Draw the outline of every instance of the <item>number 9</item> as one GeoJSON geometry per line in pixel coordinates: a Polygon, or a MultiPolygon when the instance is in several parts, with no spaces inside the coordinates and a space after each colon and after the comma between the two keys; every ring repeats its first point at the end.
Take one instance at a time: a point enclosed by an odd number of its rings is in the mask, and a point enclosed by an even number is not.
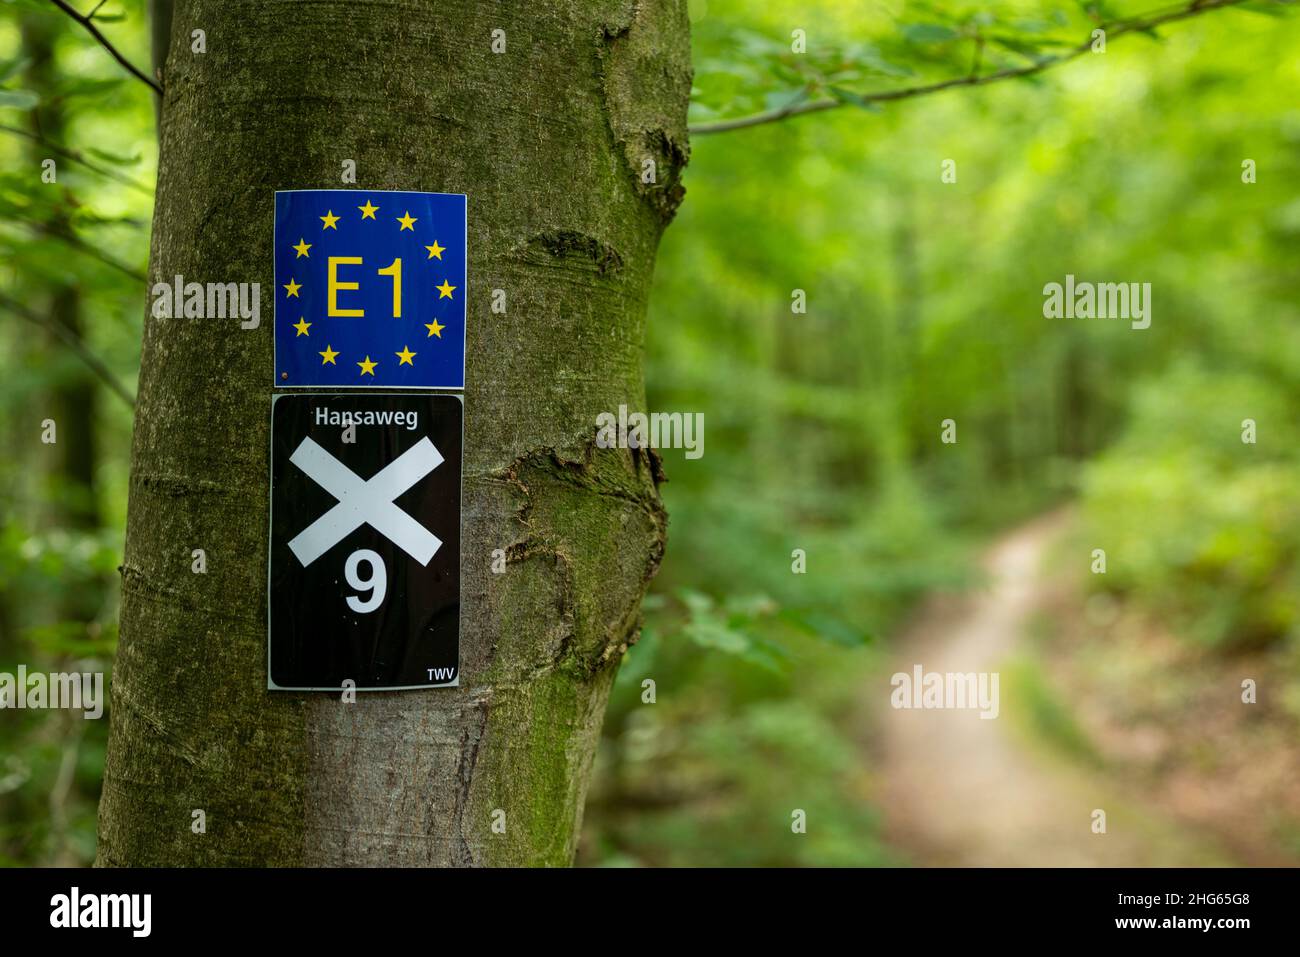
{"type": "Polygon", "coordinates": [[[349,555],[345,565],[345,577],[348,585],[361,592],[373,591],[368,598],[362,599],[358,596],[347,596],[346,600],[349,607],[354,611],[360,613],[368,613],[376,609],[383,601],[386,594],[387,582],[386,567],[381,557],[374,550],[360,549],[349,555]],[[363,561],[370,566],[370,574],[365,580],[358,577],[358,567],[363,561]]]}

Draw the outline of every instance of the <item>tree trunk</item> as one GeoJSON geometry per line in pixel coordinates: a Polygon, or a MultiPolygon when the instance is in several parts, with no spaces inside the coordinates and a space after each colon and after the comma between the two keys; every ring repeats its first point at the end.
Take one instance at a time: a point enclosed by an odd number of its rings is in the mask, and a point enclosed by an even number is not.
{"type": "MultiPolygon", "coordinates": [[[[50,391],[49,406],[57,431],[53,462],[46,480],[52,491],[52,500],[42,524],[55,529],[84,533],[97,530],[100,524],[95,433],[98,387],[95,377],[80,363],[66,360],[67,369],[60,369],[50,391]]],[[[27,14],[22,21],[23,52],[29,61],[27,72],[28,86],[42,95],[42,101],[31,115],[32,133],[55,143],[66,143],[66,121],[62,99],[55,94],[60,84],[55,63],[55,45],[65,23],[44,12],[27,14]]],[[[52,611],[56,620],[89,623],[101,612],[106,585],[98,578],[62,590],[52,611]]],[[[40,310],[51,325],[60,327],[75,341],[84,341],[81,292],[77,284],[71,281],[53,286],[47,306],[40,310]]],[[[74,236],[69,218],[72,203],[70,195],[65,196],[66,207],[58,210],[45,227],[52,236],[70,240],[74,236]]],[[[67,347],[53,330],[46,332],[42,348],[49,354],[66,357],[67,347]]],[[[34,140],[28,149],[32,171],[40,170],[42,161],[50,154],[34,140]]],[[[66,190],[62,185],[42,185],[44,189],[66,190]]]]}
{"type": "Polygon", "coordinates": [[[690,76],[686,3],[573,1],[547,4],[410,3],[399,6],[195,1],[174,3],[149,281],[257,282],[271,291],[273,189],[341,187],[342,162],[355,159],[358,188],[463,192],[469,196],[469,300],[463,516],[460,688],[361,694],[349,705],[337,695],[266,691],[266,582],[269,424],[272,378],[271,295],[260,328],[244,332],[235,320],[147,319],[132,460],[120,647],[113,678],[111,737],[100,816],[99,863],[110,865],[447,865],[571,863],[602,714],[619,657],[639,631],[639,603],[663,552],[666,520],[657,492],[658,462],[642,453],[594,447],[596,414],[644,404],[642,348],[645,305],[658,239],[680,199],[690,76]],[[207,575],[190,572],[193,548],[206,549],[207,575]],[[497,547],[510,558],[503,575],[490,571],[497,547]],[[207,53],[190,52],[195,29],[206,31],[207,53]],[[490,311],[494,289],[505,290],[506,312],[490,311]],[[205,811],[207,833],[193,833],[194,810],[205,811]],[[506,52],[491,48],[496,29],[505,30],[506,52]]]}

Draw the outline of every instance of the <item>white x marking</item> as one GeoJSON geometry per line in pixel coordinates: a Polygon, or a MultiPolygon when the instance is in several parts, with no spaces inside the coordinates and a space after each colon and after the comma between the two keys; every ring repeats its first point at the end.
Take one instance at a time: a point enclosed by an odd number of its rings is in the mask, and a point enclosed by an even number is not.
{"type": "Polygon", "coordinates": [[[289,547],[305,568],[361,524],[369,524],[422,564],[426,566],[443,542],[394,503],[395,499],[445,460],[427,436],[368,480],[363,480],[310,438],[304,438],[289,460],[338,500],[334,506],[289,542],[289,547]]]}

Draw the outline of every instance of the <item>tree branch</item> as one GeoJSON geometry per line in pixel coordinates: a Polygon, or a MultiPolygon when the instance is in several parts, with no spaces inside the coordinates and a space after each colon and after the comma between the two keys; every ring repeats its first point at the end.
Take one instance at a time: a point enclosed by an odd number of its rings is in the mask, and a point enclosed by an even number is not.
{"type": "Polygon", "coordinates": [[[78,152],[52,142],[35,133],[16,127],[0,124],[0,131],[29,139],[43,146],[55,154],[78,164],[102,176],[109,178],[151,197],[154,195],[154,191],[143,184],[113,170],[99,166],[91,162],[78,152]]]}
{"type": "Polygon", "coordinates": [[[68,3],[63,0],[51,0],[51,2],[82,26],[111,54],[118,63],[134,76],[151,87],[157,95],[162,96],[163,90],[159,84],[142,72],[125,58],[99,30],[92,20],[93,13],[98,10],[98,5],[91,15],[83,15],[79,13],[68,3]]]}
{"type": "MultiPolygon", "coordinates": [[[[1090,35],[1088,40],[1060,54],[1047,57],[1025,67],[1009,68],[983,75],[972,74],[933,83],[863,95],[854,99],[855,103],[892,101],[913,98],[954,88],[980,86],[1008,79],[1030,76],[1074,59],[1090,51],[1093,42],[1090,35]]],[[[1152,12],[1133,18],[1100,25],[1109,40],[1129,33],[1149,31],[1158,26],[1193,17],[1216,9],[1238,5],[1246,0],[1193,0],[1188,4],[1152,12]]],[[[834,109],[844,106],[846,102],[837,98],[798,103],[740,118],[693,125],[689,127],[690,134],[710,134],[761,125],[794,116],[834,109]]]]}
{"type": "Polygon", "coordinates": [[[119,261],[81,238],[70,230],[55,228],[49,223],[37,222],[22,222],[25,226],[37,235],[51,238],[64,243],[114,269],[126,276],[142,284],[148,284],[148,279],[146,275],[119,261]]]}
{"type": "Polygon", "coordinates": [[[28,307],[0,292],[0,305],[16,315],[53,332],[117,395],[130,407],[134,408],[135,402],[134,397],[108,367],[95,355],[87,349],[83,341],[66,328],[58,323],[48,322],[28,307]]]}

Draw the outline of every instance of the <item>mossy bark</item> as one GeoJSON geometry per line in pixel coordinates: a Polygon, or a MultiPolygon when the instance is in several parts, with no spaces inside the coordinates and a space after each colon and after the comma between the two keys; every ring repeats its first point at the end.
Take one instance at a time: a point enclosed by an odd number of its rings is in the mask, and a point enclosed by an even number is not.
{"type": "Polygon", "coordinates": [[[100,817],[99,864],[370,865],[570,864],[596,739],[617,661],[639,630],[639,603],[663,551],[666,521],[657,492],[658,463],[644,453],[594,447],[596,414],[644,404],[642,351],[645,305],[658,239],[681,197],[690,71],[685,2],[564,2],[499,6],[465,2],[373,3],[175,2],[161,123],[161,155],[150,281],[260,281],[267,314],[259,329],[242,331],[234,320],[147,319],[133,450],[120,649],[113,677],[112,730],[100,817]],[[355,705],[331,695],[266,692],[266,592],[273,190],[337,187],[347,159],[356,160],[357,187],[462,192],[469,196],[469,304],[463,512],[461,686],[457,689],[358,695],[355,705]],[[193,548],[207,552],[207,575],[191,573],[193,548]],[[205,30],[207,53],[190,52],[195,29],[205,30]],[[508,553],[505,573],[490,570],[497,547],[508,553]],[[505,290],[505,313],[490,311],[494,289],[505,290]],[[193,833],[192,811],[205,811],[206,834],[193,833]],[[505,53],[492,51],[497,29],[505,31],[505,53]]]}

